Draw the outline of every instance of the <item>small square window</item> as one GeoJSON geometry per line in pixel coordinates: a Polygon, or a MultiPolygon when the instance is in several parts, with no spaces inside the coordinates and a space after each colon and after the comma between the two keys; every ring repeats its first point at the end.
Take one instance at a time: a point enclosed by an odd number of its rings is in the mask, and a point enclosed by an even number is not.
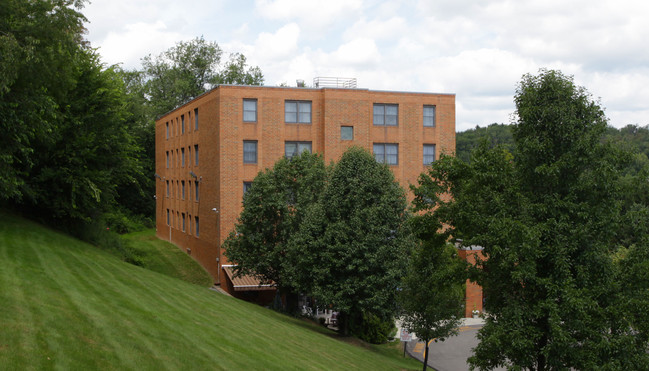
{"type": "Polygon", "coordinates": [[[246,122],[257,122],[257,100],[255,99],[244,99],[243,102],[243,121],[246,122]]]}
{"type": "Polygon", "coordinates": [[[428,165],[435,161],[435,151],[436,147],[435,144],[424,144],[423,147],[423,163],[424,165],[428,165]]]}
{"type": "Polygon", "coordinates": [[[353,140],[353,126],[341,126],[341,140],[353,140]]]}
{"type": "Polygon", "coordinates": [[[430,105],[427,105],[423,106],[423,126],[428,127],[435,127],[436,119],[435,121],[436,107],[431,105],[430,105]]]}
{"type": "Polygon", "coordinates": [[[244,148],[243,149],[244,163],[256,164],[257,162],[257,141],[244,141],[243,144],[244,148]]]}
{"type": "Polygon", "coordinates": [[[374,143],[373,148],[375,158],[377,162],[381,163],[385,163],[389,165],[398,165],[398,144],[374,143]]]}

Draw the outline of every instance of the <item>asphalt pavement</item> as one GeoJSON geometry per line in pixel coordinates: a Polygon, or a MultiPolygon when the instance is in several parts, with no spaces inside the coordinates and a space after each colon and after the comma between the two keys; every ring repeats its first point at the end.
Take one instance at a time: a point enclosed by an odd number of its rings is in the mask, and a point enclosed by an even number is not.
{"type": "MultiPolygon", "coordinates": [[[[472,349],[478,345],[478,341],[476,336],[479,329],[482,328],[483,322],[481,319],[465,319],[464,323],[459,329],[459,335],[448,338],[442,342],[430,341],[429,348],[428,365],[438,371],[459,371],[470,370],[466,359],[472,355],[472,349]]],[[[407,348],[410,355],[423,362],[425,347],[424,342],[413,338],[413,341],[409,342],[407,348]]],[[[499,371],[505,369],[495,369],[499,371]]]]}

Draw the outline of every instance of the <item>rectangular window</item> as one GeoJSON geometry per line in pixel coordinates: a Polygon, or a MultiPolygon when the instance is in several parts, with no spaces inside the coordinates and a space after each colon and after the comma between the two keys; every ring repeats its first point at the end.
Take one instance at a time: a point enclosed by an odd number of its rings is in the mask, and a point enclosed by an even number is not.
{"type": "Polygon", "coordinates": [[[398,144],[374,143],[373,148],[375,158],[377,162],[381,163],[385,163],[389,165],[398,165],[398,144]]]}
{"type": "Polygon", "coordinates": [[[181,148],[181,167],[184,167],[185,165],[185,149],[183,148],[181,148]]]}
{"type": "Polygon", "coordinates": [[[176,162],[176,168],[180,166],[179,165],[180,158],[178,149],[177,148],[175,156],[176,162]]]}
{"type": "Polygon", "coordinates": [[[305,151],[312,152],[312,142],[306,142],[286,141],[285,144],[285,155],[287,158],[291,158],[296,155],[300,154],[305,151]]]}
{"type": "Polygon", "coordinates": [[[353,126],[341,126],[341,140],[353,140],[353,126]]]}
{"type": "Polygon", "coordinates": [[[285,101],[285,123],[300,123],[311,124],[311,101],[285,101]]]}
{"type": "Polygon", "coordinates": [[[198,166],[199,164],[199,147],[198,145],[194,145],[194,150],[195,162],[195,166],[198,166]]]}
{"type": "Polygon", "coordinates": [[[188,214],[188,234],[192,235],[192,218],[191,214],[188,214]]]}
{"type": "Polygon", "coordinates": [[[398,104],[374,104],[373,113],[373,124],[381,126],[398,126],[398,104]]]}
{"type": "Polygon", "coordinates": [[[436,148],[435,144],[424,144],[423,147],[423,163],[424,165],[428,165],[435,161],[435,148],[436,148]]]}
{"type": "Polygon", "coordinates": [[[428,127],[434,127],[436,122],[435,118],[436,108],[435,106],[431,105],[427,105],[423,106],[423,126],[428,127]]]}
{"type": "Polygon", "coordinates": [[[195,201],[198,201],[199,199],[199,182],[197,182],[199,181],[195,182],[195,201]]]}
{"type": "Polygon", "coordinates": [[[243,150],[244,163],[248,163],[255,164],[257,163],[257,141],[244,141],[243,144],[244,147],[243,150]]]}
{"type": "Polygon", "coordinates": [[[184,115],[181,115],[181,134],[184,134],[185,132],[185,124],[184,115]]]}
{"type": "Polygon", "coordinates": [[[182,220],[182,231],[185,232],[185,213],[183,213],[181,214],[182,220]]]}
{"type": "Polygon", "coordinates": [[[169,151],[166,151],[166,168],[169,168],[170,162],[170,160],[169,151]]]}
{"type": "Polygon", "coordinates": [[[165,210],[167,211],[167,225],[170,225],[170,211],[169,209],[165,210]]]}
{"type": "Polygon", "coordinates": [[[246,122],[257,122],[257,100],[255,99],[243,99],[243,121],[246,122]]]}
{"type": "Polygon", "coordinates": [[[185,181],[183,181],[185,180],[181,181],[181,197],[184,201],[185,197],[185,181]]]}
{"type": "Polygon", "coordinates": [[[243,182],[243,191],[244,195],[248,192],[252,185],[252,182],[243,182]]]}
{"type": "Polygon", "coordinates": [[[166,122],[166,139],[169,139],[170,130],[169,127],[169,122],[166,122]]]}
{"type": "Polygon", "coordinates": [[[195,233],[196,237],[199,237],[199,218],[197,215],[195,218],[195,233]]]}
{"type": "Polygon", "coordinates": [[[199,126],[199,121],[198,108],[195,108],[194,111],[195,129],[193,130],[198,130],[199,126]]]}
{"type": "Polygon", "coordinates": [[[166,196],[169,197],[170,195],[170,185],[168,179],[166,182],[166,196]]]}

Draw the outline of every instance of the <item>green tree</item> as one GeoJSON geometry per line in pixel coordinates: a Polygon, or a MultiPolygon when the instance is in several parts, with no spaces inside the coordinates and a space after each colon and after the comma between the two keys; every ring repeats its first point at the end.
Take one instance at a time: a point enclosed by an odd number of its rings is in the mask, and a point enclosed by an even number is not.
{"type": "Polygon", "coordinates": [[[0,3],[0,132],[0,201],[10,199],[21,199],[28,190],[25,186],[25,181],[30,178],[34,161],[33,156],[35,152],[33,141],[37,138],[46,137],[57,130],[57,125],[60,121],[59,112],[60,102],[74,85],[74,64],[69,62],[77,53],[83,41],[82,34],[84,17],[79,11],[85,1],[61,0],[38,1],[6,0],[0,3]]]}
{"type": "Polygon", "coordinates": [[[442,341],[451,336],[456,335],[463,316],[466,275],[466,263],[459,258],[456,248],[447,242],[450,237],[448,229],[444,228],[432,208],[433,200],[439,200],[446,190],[430,180],[439,178],[436,172],[444,168],[444,162],[434,162],[428,172],[420,177],[419,187],[410,186],[416,196],[413,201],[415,214],[410,220],[411,229],[418,240],[411,254],[407,272],[403,279],[399,299],[402,315],[403,327],[416,334],[425,344],[424,371],[427,367],[428,355],[429,340],[442,341]]]}
{"type": "Polygon", "coordinates": [[[252,67],[247,65],[245,55],[238,53],[233,53],[230,57],[230,59],[219,74],[215,80],[220,84],[247,85],[262,85],[264,81],[263,75],[261,69],[258,67],[252,67]]]}
{"type": "Polygon", "coordinates": [[[404,272],[404,263],[406,234],[403,226],[407,217],[405,195],[387,165],[377,163],[372,155],[364,149],[353,147],[344,153],[339,162],[335,164],[321,199],[309,208],[300,226],[299,232],[290,240],[290,258],[292,273],[297,286],[302,292],[309,293],[322,305],[329,305],[340,312],[340,320],[343,333],[349,334],[350,322],[372,315],[383,321],[390,320],[395,313],[396,292],[404,272]]]}
{"type": "Polygon", "coordinates": [[[271,281],[275,283],[281,293],[290,293],[294,287],[286,272],[286,267],[293,263],[287,257],[288,242],[292,235],[297,232],[302,221],[307,208],[318,200],[324,188],[326,177],[326,170],[322,156],[305,152],[290,158],[282,158],[272,168],[259,173],[243,198],[243,210],[235,227],[224,243],[225,254],[231,262],[238,265],[235,270],[236,274],[254,275],[267,282],[271,281]]]}
{"type": "Polygon", "coordinates": [[[630,262],[619,246],[620,212],[619,178],[630,155],[601,140],[606,128],[606,118],[602,110],[585,89],[574,84],[572,78],[555,71],[541,70],[538,75],[525,75],[519,85],[515,97],[518,123],[513,129],[515,151],[513,156],[502,147],[492,148],[484,141],[472,155],[470,164],[455,158],[441,159],[436,179],[429,179],[451,195],[448,199],[435,199],[436,213],[454,237],[463,239],[465,244],[483,246],[486,258],[470,269],[473,279],[484,288],[485,308],[489,315],[478,336],[480,342],[469,361],[472,367],[482,369],[504,366],[520,369],[640,369],[647,364],[647,335],[635,336],[645,323],[628,305],[630,288],[647,285],[645,281],[632,283],[622,267],[630,262]]]}
{"type": "Polygon", "coordinates": [[[511,130],[512,126],[510,125],[498,124],[494,123],[490,125],[482,128],[477,126],[473,129],[470,129],[456,134],[456,156],[466,162],[470,162],[470,157],[471,151],[478,147],[479,143],[484,138],[486,138],[492,146],[502,145],[506,150],[513,151],[514,143],[511,130]]]}

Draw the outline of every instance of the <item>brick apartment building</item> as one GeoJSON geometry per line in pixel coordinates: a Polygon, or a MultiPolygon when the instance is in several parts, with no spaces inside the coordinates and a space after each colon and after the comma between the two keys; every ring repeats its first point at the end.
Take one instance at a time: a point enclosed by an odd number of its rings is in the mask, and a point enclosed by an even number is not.
{"type": "Polygon", "coordinates": [[[337,160],[349,146],[361,146],[373,152],[378,161],[387,162],[404,189],[415,183],[427,164],[437,159],[441,152],[453,152],[455,148],[455,95],[449,94],[379,91],[353,88],[323,87],[327,81],[315,81],[318,88],[241,86],[221,85],[159,118],[156,122],[156,224],[158,237],[173,242],[204,266],[218,284],[229,290],[259,289],[255,283],[233,279],[221,246],[236,222],[242,207],[242,196],[259,171],[271,167],[282,156],[291,156],[304,150],[313,151],[322,154],[326,163],[337,160]]]}

